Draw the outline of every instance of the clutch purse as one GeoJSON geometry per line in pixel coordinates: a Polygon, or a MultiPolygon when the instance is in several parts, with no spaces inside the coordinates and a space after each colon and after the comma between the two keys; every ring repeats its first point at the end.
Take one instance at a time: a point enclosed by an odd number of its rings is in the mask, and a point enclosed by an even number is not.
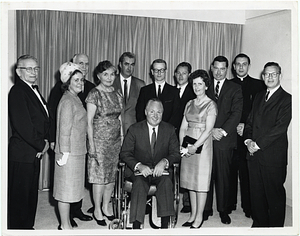
{"type": "MultiPolygon", "coordinates": [[[[182,147],[187,148],[188,144],[193,145],[197,140],[189,136],[185,136],[183,140],[182,147]]],[[[197,154],[201,153],[203,145],[202,145],[198,147],[195,153],[197,154]]]]}

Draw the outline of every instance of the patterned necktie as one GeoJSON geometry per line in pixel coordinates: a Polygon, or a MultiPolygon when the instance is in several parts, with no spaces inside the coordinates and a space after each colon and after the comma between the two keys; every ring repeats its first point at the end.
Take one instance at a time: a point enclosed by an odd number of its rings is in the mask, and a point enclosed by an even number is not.
{"type": "Polygon", "coordinates": [[[158,98],[160,98],[161,92],[161,85],[159,85],[158,90],[158,98]]]}
{"type": "Polygon", "coordinates": [[[127,99],[127,81],[128,80],[124,79],[124,101],[126,105],[127,99]]]}
{"type": "Polygon", "coordinates": [[[268,98],[270,91],[268,90],[265,96],[265,101],[269,100],[268,99],[268,98]]]}
{"type": "Polygon", "coordinates": [[[37,91],[44,105],[46,105],[46,102],[43,97],[40,93],[38,87],[38,85],[31,85],[33,89],[37,91]]]}
{"type": "Polygon", "coordinates": [[[154,151],[156,142],[156,135],[155,128],[153,128],[153,132],[152,133],[150,145],[151,145],[151,149],[152,157],[154,155],[154,151]]]}
{"type": "Polygon", "coordinates": [[[215,89],[215,97],[218,101],[219,97],[219,85],[220,81],[218,81],[215,89]]]}

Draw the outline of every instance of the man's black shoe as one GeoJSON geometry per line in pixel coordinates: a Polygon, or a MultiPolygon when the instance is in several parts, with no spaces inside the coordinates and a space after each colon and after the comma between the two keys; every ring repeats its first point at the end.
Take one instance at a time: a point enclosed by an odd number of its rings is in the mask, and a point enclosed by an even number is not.
{"type": "Polygon", "coordinates": [[[138,221],[134,221],[133,224],[133,229],[141,229],[141,223],[138,221]]]}
{"type": "Polygon", "coordinates": [[[189,206],[183,206],[183,207],[180,212],[183,213],[187,213],[191,212],[191,207],[189,206]]]}
{"type": "Polygon", "coordinates": [[[82,221],[90,221],[94,219],[91,217],[91,216],[83,214],[82,210],[81,212],[73,215],[72,218],[77,218],[81,220],[82,221]]]}
{"type": "Polygon", "coordinates": [[[78,227],[78,226],[74,219],[72,218],[70,218],[70,222],[72,227],[74,228],[78,227]]]}
{"type": "Polygon", "coordinates": [[[219,213],[221,220],[221,222],[224,224],[230,224],[231,222],[231,220],[228,214],[223,212],[221,212],[219,213]]]}
{"type": "Polygon", "coordinates": [[[204,221],[208,220],[209,216],[212,216],[213,215],[213,211],[211,210],[204,210],[203,215],[203,221],[204,221]]]}

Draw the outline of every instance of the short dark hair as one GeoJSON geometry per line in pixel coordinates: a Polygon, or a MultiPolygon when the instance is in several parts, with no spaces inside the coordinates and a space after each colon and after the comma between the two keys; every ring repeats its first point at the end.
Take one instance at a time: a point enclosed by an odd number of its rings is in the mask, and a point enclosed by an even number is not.
{"type": "Polygon", "coordinates": [[[225,62],[226,64],[227,69],[229,64],[228,61],[228,59],[224,56],[217,56],[217,58],[216,56],[211,64],[211,65],[215,65],[213,64],[217,61],[218,62],[225,62]]]}
{"type": "Polygon", "coordinates": [[[189,79],[191,82],[195,79],[199,77],[201,77],[207,88],[211,84],[211,80],[208,73],[207,72],[207,71],[200,69],[197,70],[190,74],[189,79]]]}
{"type": "Polygon", "coordinates": [[[95,82],[95,84],[98,85],[100,84],[100,80],[98,79],[97,75],[110,68],[113,68],[116,72],[116,68],[115,67],[110,61],[106,60],[104,61],[98,62],[100,63],[96,66],[94,74],[96,75],[95,79],[96,77],[95,82]]]}
{"type": "Polygon", "coordinates": [[[70,75],[70,76],[68,80],[64,83],[61,85],[61,88],[64,93],[67,89],[68,91],[69,84],[70,86],[71,79],[75,74],[79,73],[83,74],[82,71],[81,71],[77,69],[70,75]]]}
{"type": "Polygon", "coordinates": [[[239,58],[247,58],[248,62],[249,65],[251,62],[250,57],[247,55],[243,53],[238,54],[234,59],[233,62],[234,65],[236,63],[236,59],[239,58]]]}
{"type": "Polygon", "coordinates": [[[21,62],[21,61],[29,59],[31,59],[37,62],[35,63],[39,63],[38,62],[37,58],[34,57],[30,55],[26,54],[21,56],[17,59],[17,66],[19,66],[21,62]]]}
{"type": "Polygon", "coordinates": [[[192,69],[192,67],[190,63],[186,62],[182,62],[178,64],[175,70],[176,73],[179,67],[187,67],[188,69],[188,73],[191,73],[192,69]]]}
{"type": "Polygon", "coordinates": [[[281,74],[281,69],[280,65],[276,62],[267,62],[264,67],[264,72],[266,68],[267,67],[274,66],[278,68],[279,74],[281,74]]]}
{"type": "Polygon", "coordinates": [[[167,68],[167,64],[165,60],[161,59],[156,59],[152,62],[151,67],[151,69],[153,69],[153,65],[156,63],[164,63],[165,65],[165,71],[167,68]]]}
{"type": "Polygon", "coordinates": [[[132,58],[136,61],[136,55],[133,53],[129,52],[125,52],[120,56],[119,61],[119,63],[122,63],[125,57],[132,58]]]}

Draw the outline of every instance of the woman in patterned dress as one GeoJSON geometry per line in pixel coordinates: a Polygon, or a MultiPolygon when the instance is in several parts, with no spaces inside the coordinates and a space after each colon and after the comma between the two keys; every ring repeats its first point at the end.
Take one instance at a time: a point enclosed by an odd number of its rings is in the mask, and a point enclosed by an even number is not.
{"type": "Polygon", "coordinates": [[[95,73],[100,81],[95,81],[97,85],[94,89],[91,90],[86,99],[87,108],[88,126],[88,180],[92,185],[94,208],[93,216],[98,225],[104,226],[107,225],[103,216],[107,216],[109,220],[113,219],[112,213],[110,213],[108,208],[111,196],[114,186],[115,178],[121,145],[121,123],[120,116],[122,108],[122,104],[123,96],[117,91],[115,91],[112,85],[114,81],[116,69],[109,61],[102,61],[96,66],[95,73]]]}
{"type": "Polygon", "coordinates": [[[188,221],[183,224],[183,226],[189,226],[192,228],[200,228],[203,222],[203,212],[209,187],[212,167],[212,138],[211,133],[216,119],[217,111],[217,107],[214,101],[207,97],[205,93],[210,83],[210,79],[207,72],[203,70],[197,70],[190,75],[190,79],[192,80],[193,89],[197,97],[194,99],[189,101],[185,107],[184,116],[181,126],[179,135],[180,143],[182,144],[184,137],[188,136],[196,140],[194,144],[188,146],[188,152],[183,156],[181,161],[180,182],[180,186],[189,190],[191,206],[191,213],[188,221]],[[198,155],[196,152],[197,148],[202,146],[202,150],[198,155]]]}

